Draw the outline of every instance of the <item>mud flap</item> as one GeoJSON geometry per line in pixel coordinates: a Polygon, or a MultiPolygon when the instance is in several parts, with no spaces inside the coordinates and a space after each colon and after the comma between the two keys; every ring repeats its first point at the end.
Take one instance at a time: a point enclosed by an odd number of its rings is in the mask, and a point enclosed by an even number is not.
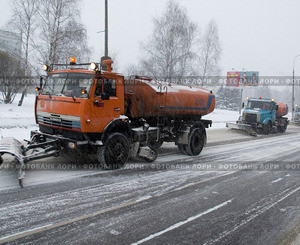
{"type": "Polygon", "coordinates": [[[226,127],[233,129],[245,131],[246,132],[252,136],[257,136],[257,132],[251,127],[251,125],[239,123],[226,123],[226,127]]]}
{"type": "Polygon", "coordinates": [[[4,138],[0,140],[0,155],[8,154],[14,156],[20,164],[19,174],[18,179],[19,177],[19,183],[22,188],[23,186],[23,180],[25,176],[25,167],[23,149],[23,145],[17,140],[11,137],[7,137],[9,138],[4,138]]]}
{"type": "Polygon", "coordinates": [[[141,158],[147,162],[152,162],[156,160],[157,156],[157,151],[154,149],[147,146],[141,146],[139,142],[136,142],[132,144],[130,148],[130,156],[131,158],[135,158],[137,157],[141,158]]]}

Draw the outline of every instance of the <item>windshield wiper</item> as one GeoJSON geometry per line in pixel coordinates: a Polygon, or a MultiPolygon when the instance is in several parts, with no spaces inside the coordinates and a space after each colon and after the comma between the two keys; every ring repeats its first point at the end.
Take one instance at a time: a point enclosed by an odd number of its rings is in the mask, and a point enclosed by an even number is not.
{"type": "Polygon", "coordinates": [[[49,95],[49,98],[52,99],[51,94],[50,92],[46,92],[46,95],[49,95]]]}
{"type": "Polygon", "coordinates": [[[66,79],[64,83],[63,87],[61,91],[61,93],[62,95],[67,82],[69,74],[67,74],[66,79]]]}

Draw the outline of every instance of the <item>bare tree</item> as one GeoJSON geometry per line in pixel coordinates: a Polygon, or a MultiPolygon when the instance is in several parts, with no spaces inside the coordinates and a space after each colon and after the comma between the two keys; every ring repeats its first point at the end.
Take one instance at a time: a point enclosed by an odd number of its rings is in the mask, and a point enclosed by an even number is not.
{"type": "MultiPolygon", "coordinates": [[[[25,76],[29,76],[31,72],[30,65],[29,56],[31,44],[31,38],[34,34],[37,28],[37,19],[36,17],[39,6],[39,0],[13,0],[12,2],[13,10],[12,8],[13,15],[9,23],[13,28],[16,32],[21,33],[22,37],[22,42],[24,57],[23,61],[24,59],[25,76]]],[[[21,98],[18,105],[21,106],[23,102],[24,97],[27,91],[27,85],[25,85],[22,94],[21,98]]]]}
{"type": "MultiPolygon", "coordinates": [[[[208,25],[204,34],[200,41],[199,64],[199,71],[201,78],[202,76],[202,81],[208,76],[216,75],[220,75],[219,74],[221,70],[219,64],[222,52],[222,49],[219,37],[217,23],[213,20],[211,20],[208,24],[208,25]]],[[[202,83],[203,86],[203,82],[202,83]]]]}
{"type": "Polygon", "coordinates": [[[23,65],[20,60],[13,57],[7,53],[2,51],[0,51],[0,91],[2,96],[2,100],[7,104],[13,102],[17,93],[24,87],[24,83],[21,81],[25,81],[21,78],[25,76],[25,70],[23,65]]]}
{"type": "Polygon", "coordinates": [[[41,38],[40,43],[36,45],[40,52],[43,61],[47,63],[54,63],[65,62],[71,52],[75,52],[71,55],[78,57],[88,53],[87,42],[87,37],[85,29],[81,23],[80,25],[80,16],[79,5],[82,0],[39,0],[40,2],[39,16],[41,31],[41,38]]]}
{"type": "Polygon", "coordinates": [[[80,23],[74,21],[74,20],[70,20],[66,25],[61,31],[63,33],[63,37],[61,40],[60,44],[58,45],[57,52],[60,56],[61,58],[60,62],[67,63],[69,62],[70,57],[74,56],[78,57],[77,61],[80,62],[85,62],[90,59],[91,53],[88,47],[87,40],[87,33],[85,27],[80,23]]]}
{"type": "Polygon", "coordinates": [[[141,60],[141,67],[144,72],[144,75],[149,75],[156,78],[161,77],[165,80],[171,81],[175,76],[180,78],[189,74],[192,70],[190,66],[191,63],[195,57],[195,53],[193,51],[193,41],[194,43],[197,27],[188,17],[186,9],[180,6],[177,2],[170,0],[167,5],[166,11],[160,17],[154,18],[154,29],[150,39],[146,44],[142,46],[146,57],[141,60]]]}
{"type": "Polygon", "coordinates": [[[130,76],[139,74],[138,67],[137,67],[133,64],[128,64],[125,68],[123,72],[125,76],[126,77],[130,77],[130,76]]]}

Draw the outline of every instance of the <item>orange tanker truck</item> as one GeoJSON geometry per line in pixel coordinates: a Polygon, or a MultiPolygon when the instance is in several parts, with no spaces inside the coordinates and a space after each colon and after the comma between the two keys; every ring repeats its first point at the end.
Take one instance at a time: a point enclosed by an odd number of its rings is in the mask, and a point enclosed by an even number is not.
{"type": "Polygon", "coordinates": [[[44,65],[47,76],[41,78],[35,103],[35,112],[36,122],[39,126],[39,131],[32,131],[30,140],[27,145],[23,146],[14,139],[5,139],[0,142],[0,156],[5,153],[13,154],[22,165],[20,177],[26,163],[32,160],[58,155],[65,150],[74,150],[83,155],[90,154],[96,154],[100,165],[106,169],[117,169],[123,166],[129,157],[138,157],[150,162],[155,160],[157,156],[156,150],[164,142],[174,142],[182,153],[193,156],[200,154],[206,141],[206,130],[213,122],[209,120],[203,120],[202,116],[214,111],[215,96],[212,92],[200,87],[162,83],[151,79],[137,76],[127,80],[121,75],[111,71],[112,60],[103,61],[107,66],[107,71],[99,70],[100,64],[93,63],[89,64],[76,64],[73,58],[69,64],[44,65]]]}

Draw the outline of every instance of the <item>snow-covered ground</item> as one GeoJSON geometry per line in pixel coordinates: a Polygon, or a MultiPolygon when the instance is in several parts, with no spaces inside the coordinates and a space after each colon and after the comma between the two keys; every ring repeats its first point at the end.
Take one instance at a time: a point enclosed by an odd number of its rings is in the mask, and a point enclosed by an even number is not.
{"type": "Polygon", "coordinates": [[[237,111],[231,111],[227,110],[215,109],[212,113],[205,116],[202,118],[205,119],[212,120],[213,122],[212,126],[209,130],[214,129],[225,128],[226,126],[226,122],[233,122],[237,121],[239,116],[239,112],[237,111]]]}
{"type": "Polygon", "coordinates": [[[19,93],[12,104],[8,104],[0,103],[0,136],[5,137],[13,137],[19,140],[29,139],[30,135],[30,131],[38,129],[38,128],[35,122],[34,114],[34,110],[35,94],[28,94],[24,99],[22,106],[17,106],[21,95],[19,93]]]}

